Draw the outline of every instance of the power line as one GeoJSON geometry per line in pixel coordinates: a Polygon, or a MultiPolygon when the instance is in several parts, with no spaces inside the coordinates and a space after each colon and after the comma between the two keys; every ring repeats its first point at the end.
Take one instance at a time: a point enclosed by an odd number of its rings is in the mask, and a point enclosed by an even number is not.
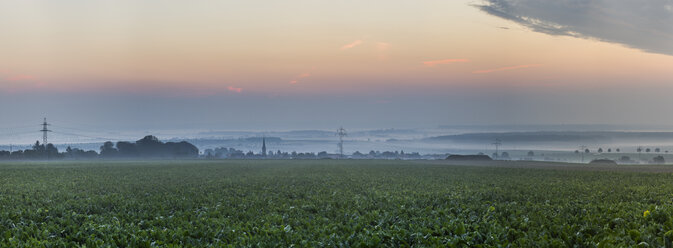
{"type": "Polygon", "coordinates": [[[70,136],[81,137],[88,138],[96,140],[117,140],[117,139],[101,137],[98,137],[85,135],[70,133],[57,131],[53,131],[53,133],[65,135],[70,136]]]}
{"type": "Polygon", "coordinates": [[[52,126],[57,127],[60,129],[67,129],[75,131],[84,132],[100,132],[100,130],[87,129],[77,128],[70,127],[66,126],[62,126],[58,124],[52,124],[52,126]]]}
{"type": "MultiPolygon", "coordinates": [[[[44,145],[49,144],[49,138],[54,139],[55,136],[49,137],[49,133],[56,134],[59,140],[63,139],[62,141],[68,143],[65,141],[93,142],[102,141],[100,140],[114,141],[124,139],[123,137],[112,138],[95,136],[80,134],[76,134],[83,132],[87,133],[91,132],[83,129],[66,127],[59,125],[55,125],[49,122],[44,117],[43,123],[39,124],[42,128],[38,131],[42,133],[42,140],[44,145]],[[72,130],[73,132],[54,131],[50,129],[55,127],[60,130],[72,130]],[[90,140],[81,139],[83,138],[89,139],[90,140]],[[75,138],[68,138],[73,137],[75,138]]],[[[30,130],[24,131],[20,131],[25,128],[30,128],[30,126],[14,126],[12,127],[0,127],[0,138],[7,138],[19,136],[23,136],[28,135],[35,132],[30,130]]],[[[111,133],[112,136],[117,134],[111,133]]]]}
{"type": "Polygon", "coordinates": [[[34,134],[35,131],[33,130],[34,131],[17,132],[10,133],[0,134],[0,137],[8,137],[17,136],[21,135],[34,134]]]}
{"type": "Polygon", "coordinates": [[[20,126],[4,127],[0,127],[0,130],[22,130],[31,129],[31,130],[35,127],[32,125],[28,126],[20,126]]]}

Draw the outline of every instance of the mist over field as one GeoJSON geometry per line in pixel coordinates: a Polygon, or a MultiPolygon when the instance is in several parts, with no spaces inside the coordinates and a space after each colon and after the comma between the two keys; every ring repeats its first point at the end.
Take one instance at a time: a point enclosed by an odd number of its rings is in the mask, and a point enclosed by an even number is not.
{"type": "Polygon", "coordinates": [[[34,0],[0,1],[0,247],[556,247],[673,247],[673,96],[673,0],[364,0],[188,0],[34,0]]]}
{"type": "MultiPolygon", "coordinates": [[[[349,129],[348,134],[344,139],[344,153],[349,155],[355,152],[368,153],[372,151],[387,151],[438,155],[459,154],[474,154],[481,153],[490,155],[495,152],[494,141],[499,140],[502,144],[497,148],[510,154],[514,160],[525,159],[571,161],[579,159],[573,152],[585,146],[594,154],[601,148],[607,156],[609,148],[611,154],[636,154],[638,147],[651,150],[647,156],[668,155],[668,151],[673,151],[673,131],[667,131],[666,126],[590,125],[444,125],[431,128],[379,129],[349,129]],[[532,158],[526,154],[530,151],[548,156],[532,158]]],[[[64,151],[67,147],[98,151],[104,142],[134,141],[146,135],[153,135],[164,141],[186,141],[197,147],[202,155],[207,149],[231,148],[247,152],[261,153],[263,136],[267,149],[273,152],[308,152],[315,153],[324,152],[335,154],[339,152],[338,147],[339,138],[334,130],[324,129],[260,131],[179,129],[144,132],[136,130],[102,130],[91,126],[67,127],[73,123],[61,123],[54,121],[51,125],[50,140],[59,150],[64,151]]],[[[28,149],[41,137],[34,127],[5,128],[11,133],[0,136],[0,150],[18,149],[28,149]]]]}

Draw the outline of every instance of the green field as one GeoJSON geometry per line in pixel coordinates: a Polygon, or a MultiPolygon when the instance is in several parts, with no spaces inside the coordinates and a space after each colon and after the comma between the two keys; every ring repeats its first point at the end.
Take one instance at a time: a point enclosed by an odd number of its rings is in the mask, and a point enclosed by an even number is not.
{"type": "Polygon", "coordinates": [[[451,164],[443,161],[369,161],[347,160],[277,161],[240,161],[86,162],[22,163],[0,163],[0,247],[131,247],[240,246],[303,247],[450,246],[519,247],[665,246],[669,237],[673,238],[673,166],[596,166],[531,162],[498,162],[467,166],[451,164]]]}

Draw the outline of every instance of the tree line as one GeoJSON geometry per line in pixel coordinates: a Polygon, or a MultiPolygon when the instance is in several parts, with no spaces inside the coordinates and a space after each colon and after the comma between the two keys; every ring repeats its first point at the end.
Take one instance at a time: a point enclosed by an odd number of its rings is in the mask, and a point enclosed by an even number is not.
{"type": "Polygon", "coordinates": [[[368,153],[362,153],[357,151],[349,155],[345,153],[343,157],[339,154],[332,154],[322,151],[317,153],[311,152],[298,152],[294,151],[290,152],[283,152],[279,150],[275,151],[269,151],[265,154],[261,153],[255,153],[252,151],[245,152],[234,148],[219,147],[221,148],[207,149],[204,152],[203,157],[207,159],[332,159],[341,158],[364,159],[419,159],[424,158],[418,152],[406,153],[403,151],[371,151],[368,153]]]}
{"type": "Polygon", "coordinates": [[[41,144],[38,140],[30,149],[14,151],[0,151],[0,159],[27,160],[75,159],[97,159],[95,158],[110,159],[141,158],[152,158],[156,159],[167,158],[196,158],[200,155],[197,147],[190,143],[185,141],[179,142],[163,142],[154,136],[150,135],[134,142],[121,141],[116,143],[109,141],[104,143],[100,148],[100,153],[93,150],[86,151],[76,148],[67,147],[65,152],[61,152],[52,144],[41,144]]]}

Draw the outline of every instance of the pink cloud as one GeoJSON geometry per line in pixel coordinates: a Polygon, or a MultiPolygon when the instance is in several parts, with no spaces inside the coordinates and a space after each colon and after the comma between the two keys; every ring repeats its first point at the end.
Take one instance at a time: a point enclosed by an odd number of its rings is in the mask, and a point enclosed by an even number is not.
{"type": "Polygon", "coordinates": [[[527,64],[525,65],[520,65],[505,67],[497,68],[493,69],[489,69],[473,71],[472,73],[475,74],[482,74],[496,72],[509,70],[513,70],[527,68],[543,66],[540,64],[527,64]]]}
{"type": "Polygon", "coordinates": [[[296,84],[299,83],[300,79],[309,77],[312,75],[309,73],[302,73],[298,75],[295,78],[288,83],[292,84],[296,84]]]}
{"type": "Polygon", "coordinates": [[[388,50],[391,46],[391,44],[389,43],[381,42],[377,42],[376,45],[376,49],[380,51],[384,51],[388,50]]]}
{"type": "Polygon", "coordinates": [[[381,60],[383,60],[387,58],[387,54],[389,49],[390,49],[391,45],[390,43],[382,42],[377,42],[375,45],[375,49],[377,50],[378,54],[378,58],[381,60]]]}
{"type": "Polygon", "coordinates": [[[357,40],[353,42],[345,45],[341,47],[341,50],[347,50],[359,45],[363,43],[363,41],[361,40],[357,40]]]}
{"type": "Polygon", "coordinates": [[[298,78],[305,78],[311,76],[311,74],[309,73],[303,73],[299,75],[298,74],[298,78]]]}
{"type": "Polygon", "coordinates": [[[227,89],[232,92],[240,93],[244,90],[241,88],[234,87],[232,86],[228,86],[227,89]]]}
{"type": "Polygon", "coordinates": [[[433,67],[437,65],[444,64],[454,63],[459,62],[467,62],[470,60],[464,59],[445,59],[443,60],[427,61],[423,62],[423,64],[429,67],[433,67]]]}
{"type": "Polygon", "coordinates": [[[7,81],[29,81],[37,79],[36,77],[29,75],[13,75],[15,76],[12,76],[5,78],[7,81]]]}

